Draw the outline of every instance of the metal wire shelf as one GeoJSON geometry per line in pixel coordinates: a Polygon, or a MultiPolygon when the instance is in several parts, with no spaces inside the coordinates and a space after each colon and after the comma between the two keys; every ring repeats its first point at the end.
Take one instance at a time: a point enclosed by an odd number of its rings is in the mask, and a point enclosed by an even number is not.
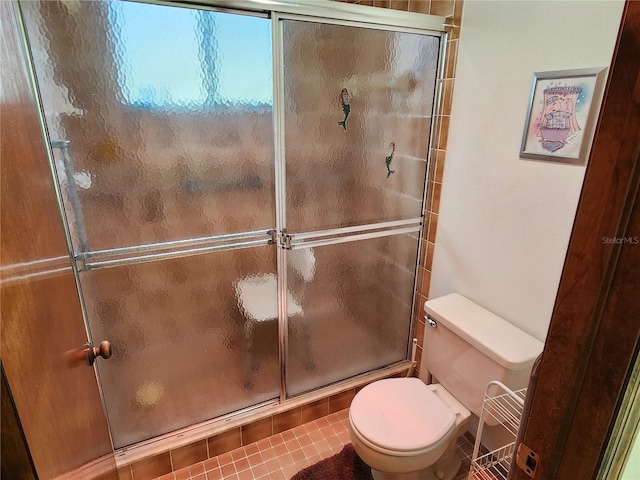
{"type": "Polygon", "coordinates": [[[527,388],[513,391],[499,382],[490,382],[486,390],[469,472],[469,480],[506,480],[510,469],[515,450],[515,441],[520,424],[527,388]],[[501,447],[486,453],[481,453],[481,442],[483,429],[485,424],[496,424],[500,425],[513,441],[501,447]]]}

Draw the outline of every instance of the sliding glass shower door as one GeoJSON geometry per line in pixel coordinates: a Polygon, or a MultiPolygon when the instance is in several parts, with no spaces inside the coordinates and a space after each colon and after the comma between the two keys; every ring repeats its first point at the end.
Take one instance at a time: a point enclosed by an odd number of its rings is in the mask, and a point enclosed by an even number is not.
{"type": "MultiPolygon", "coordinates": [[[[290,258],[314,257],[314,276],[292,288],[303,301],[304,313],[288,314],[287,392],[293,395],[403,360],[407,357],[413,292],[424,191],[430,129],[439,51],[439,37],[410,33],[287,19],[280,21],[283,48],[284,154],[286,169],[286,232],[290,258]]],[[[296,278],[295,270],[289,267],[287,278],[296,278]]]]}
{"type": "MultiPolygon", "coordinates": [[[[118,448],[279,397],[281,388],[276,320],[248,337],[245,327],[252,321],[238,292],[247,279],[258,279],[264,283],[276,278],[276,255],[271,232],[275,225],[271,27],[269,18],[170,6],[119,1],[105,2],[25,1],[22,5],[58,179],[66,212],[90,333],[95,344],[106,338],[112,343],[113,357],[97,364],[114,444],[118,448]]],[[[276,304],[275,280],[262,302],[276,304]]]]}
{"type": "Polygon", "coordinates": [[[94,343],[109,339],[114,350],[111,359],[96,363],[115,448],[120,448],[221,416],[293,396],[407,359],[416,267],[440,38],[419,33],[275,13],[240,12],[164,2],[29,0],[20,3],[42,109],[43,124],[74,261],[87,327],[94,343]]]}

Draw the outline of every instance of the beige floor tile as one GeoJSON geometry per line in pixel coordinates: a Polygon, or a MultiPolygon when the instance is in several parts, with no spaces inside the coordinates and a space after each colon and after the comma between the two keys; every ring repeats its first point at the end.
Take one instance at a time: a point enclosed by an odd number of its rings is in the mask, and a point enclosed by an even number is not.
{"type": "MultiPolygon", "coordinates": [[[[171,474],[161,477],[155,480],[287,480],[301,470],[341,451],[346,443],[350,443],[348,408],[256,442],[182,469],[171,474]]],[[[463,480],[467,478],[470,459],[473,448],[473,439],[463,437],[458,441],[457,450],[463,461],[463,467],[456,480],[463,480]]]]}

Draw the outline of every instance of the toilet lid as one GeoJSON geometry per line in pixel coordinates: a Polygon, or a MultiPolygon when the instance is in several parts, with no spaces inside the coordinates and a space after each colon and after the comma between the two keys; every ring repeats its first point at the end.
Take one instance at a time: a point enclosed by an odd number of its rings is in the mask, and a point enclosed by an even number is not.
{"type": "Polygon", "coordinates": [[[383,448],[399,451],[411,451],[424,449],[440,441],[455,425],[456,415],[430,388],[417,378],[396,378],[382,380],[369,384],[356,394],[350,408],[350,416],[353,427],[368,441],[383,448]]]}

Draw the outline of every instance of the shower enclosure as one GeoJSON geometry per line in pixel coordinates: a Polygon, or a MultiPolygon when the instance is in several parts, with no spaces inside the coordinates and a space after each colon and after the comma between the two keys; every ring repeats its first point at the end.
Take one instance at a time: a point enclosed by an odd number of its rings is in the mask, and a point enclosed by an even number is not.
{"type": "MultiPolygon", "coordinates": [[[[309,14],[220,9],[208,6],[112,1],[70,2],[62,1],[23,1],[21,8],[47,142],[90,338],[111,341],[114,355],[97,368],[115,448],[120,448],[197,423],[260,405],[273,403],[406,360],[409,350],[412,307],[441,38],[439,32],[324,17],[311,9],[309,14]]],[[[251,2],[237,2],[239,7],[251,8],[251,2]]]]}

